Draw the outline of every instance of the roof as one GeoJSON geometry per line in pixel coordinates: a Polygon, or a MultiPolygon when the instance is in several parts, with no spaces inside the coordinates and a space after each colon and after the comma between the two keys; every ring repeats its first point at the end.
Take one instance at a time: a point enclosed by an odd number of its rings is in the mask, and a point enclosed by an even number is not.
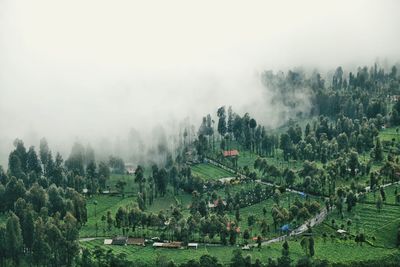
{"type": "Polygon", "coordinates": [[[130,245],[144,245],[145,243],[145,242],[144,238],[128,238],[127,240],[127,244],[130,245]]]}
{"type": "Polygon", "coordinates": [[[338,229],[337,232],[337,233],[341,234],[346,233],[346,231],[342,229],[338,229]]]}
{"type": "Polygon", "coordinates": [[[104,243],[102,244],[107,245],[111,245],[112,243],[112,239],[104,239],[104,243]]]}
{"type": "Polygon", "coordinates": [[[172,242],[168,243],[165,243],[164,242],[163,247],[170,248],[180,248],[182,244],[182,242],[172,242]]]}
{"type": "MultiPolygon", "coordinates": [[[[210,208],[214,208],[218,206],[218,200],[216,200],[212,203],[208,203],[208,207],[210,208]]],[[[226,201],[222,200],[222,203],[225,207],[227,203],[226,202],[226,201]]]]}
{"type": "Polygon", "coordinates": [[[224,157],[236,156],[240,155],[239,154],[238,150],[228,150],[223,152],[224,157]]]}
{"type": "Polygon", "coordinates": [[[290,230],[290,226],[287,224],[286,224],[282,226],[281,229],[283,231],[289,231],[290,230]]]}
{"type": "Polygon", "coordinates": [[[235,177],[224,177],[226,178],[221,178],[217,180],[220,181],[222,183],[229,183],[233,180],[237,178],[235,177]]]}
{"type": "Polygon", "coordinates": [[[125,245],[127,241],[127,237],[119,236],[121,237],[114,237],[112,240],[112,245],[125,245]]]}
{"type": "Polygon", "coordinates": [[[186,246],[191,247],[197,247],[198,245],[198,243],[188,243],[188,245],[186,246]]]}
{"type": "Polygon", "coordinates": [[[182,242],[174,242],[164,243],[158,242],[154,242],[153,245],[153,247],[157,247],[170,248],[181,248],[182,244],[182,242]]]}

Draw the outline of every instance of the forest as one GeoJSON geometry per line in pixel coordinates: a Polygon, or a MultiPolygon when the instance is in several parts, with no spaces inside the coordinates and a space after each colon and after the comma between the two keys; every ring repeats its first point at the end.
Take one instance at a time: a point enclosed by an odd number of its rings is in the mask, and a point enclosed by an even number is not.
{"type": "Polygon", "coordinates": [[[9,152],[8,166],[0,167],[0,266],[236,266],[250,267],[271,266],[397,266],[400,261],[400,132],[400,76],[397,65],[384,68],[377,63],[371,66],[359,67],[353,71],[338,67],[328,74],[295,69],[281,72],[264,71],[260,77],[262,85],[275,92],[271,101],[278,101],[288,110],[296,110],[295,114],[281,114],[283,123],[277,127],[265,126],[259,122],[268,120],[269,113],[262,118],[235,111],[233,106],[221,106],[209,111],[197,125],[186,125],[177,132],[177,144],[171,151],[170,146],[160,143],[155,149],[156,158],[143,158],[131,163],[124,156],[113,154],[99,160],[92,146],[75,142],[66,158],[55,152],[44,137],[37,146],[26,147],[23,140],[15,138],[13,150],[9,152]],[[301,112],[296,107],[305,93],[309,96],[311,105],[308,112],[301,112]]]}

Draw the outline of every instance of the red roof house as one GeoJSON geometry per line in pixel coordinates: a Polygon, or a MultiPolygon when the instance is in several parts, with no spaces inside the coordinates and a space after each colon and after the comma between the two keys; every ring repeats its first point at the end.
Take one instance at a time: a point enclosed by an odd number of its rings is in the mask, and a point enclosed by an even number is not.
{"type": "Polygon", "coordinates": [[[239,154],[238,150],[228,150],[223,152],[224,157],[229,157],[238,156],[239,154]]]}

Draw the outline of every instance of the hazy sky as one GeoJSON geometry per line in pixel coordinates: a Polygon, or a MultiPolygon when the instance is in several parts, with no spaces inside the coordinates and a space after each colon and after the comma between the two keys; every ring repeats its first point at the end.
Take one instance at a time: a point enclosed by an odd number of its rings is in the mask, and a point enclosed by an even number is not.
{"type": "Polygon", "coordinates": [[[25,138],[27,145],[45,135],[55,143],[80,138],[124,136],[131,127],[148,129],[157,124],[171,126],[174,119],[180,120],[188,116],[195,118],[213,111],[220,105],[232,105],[239,110],[245,107],[257,115],[263,114],[264,123],[274,122],[274,110],[265,106],[267,95],[261,87],[258,74],[267,68],[277,70],[303,65],[312,68],[329,69],[337,66],[372,64],[377,58],[398,62],[400,55],[400,1],[204,1],[114,1],[0,0],[0,163],[4,163],[4,157],[12,146],[11,141],[16,137],[25,138]]]}

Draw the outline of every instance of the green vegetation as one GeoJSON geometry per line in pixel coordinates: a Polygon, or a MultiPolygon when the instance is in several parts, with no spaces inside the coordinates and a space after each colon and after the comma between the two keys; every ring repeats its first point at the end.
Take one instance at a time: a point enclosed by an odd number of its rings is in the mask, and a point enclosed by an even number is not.
{"type": "Polygon", "coordinates": [[[205,180],[216,180],[221,178],[234,177],[235,175],[223,169],[210,164],[202,163],[198,164],[196,164],[191,167],[192,173],[192,174],[200,177],[205,180]]]}

